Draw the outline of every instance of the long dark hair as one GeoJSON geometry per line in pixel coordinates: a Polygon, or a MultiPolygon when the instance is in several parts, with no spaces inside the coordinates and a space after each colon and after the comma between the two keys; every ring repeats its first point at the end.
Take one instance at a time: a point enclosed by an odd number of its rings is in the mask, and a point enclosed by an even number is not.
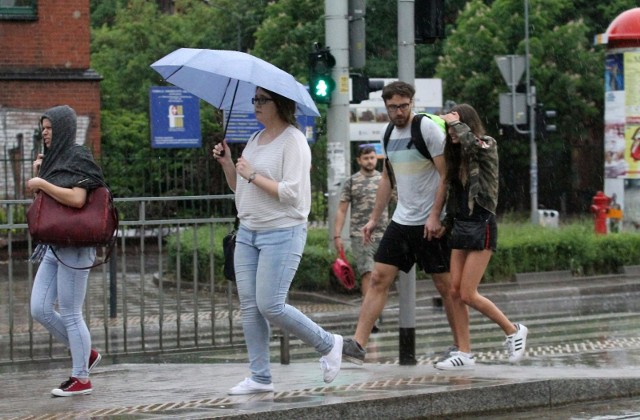
{"type": "Polygon", "coordinates": [[[278,114],[282,120],[298,128],[298,124],[295,116],[296,108],[296,103],[292,100],[279,94],[264,88],[265,87],[259,87],[263,90],[269,94],[273,100],[276,106],[278,114]]]}
{"type": "MultiPolygon", "coordinates": [[[[447,171],[446,177],[448,182],[452,182],[458,180],[463,184],[465,183],[468,175],[467,161],[463,161],[462,150],[460,143],[453,144],[451,137],[447,131],[444,155],[446,163],[447,171]]],[[[467,125],[472,133],[477,137],[483,137],[486,133],[485,129],[477,112],[471,105],[465,104],[458,104],[451,108],[450,112],[457,112],[459,117],[459,121],[467,125]]]]}

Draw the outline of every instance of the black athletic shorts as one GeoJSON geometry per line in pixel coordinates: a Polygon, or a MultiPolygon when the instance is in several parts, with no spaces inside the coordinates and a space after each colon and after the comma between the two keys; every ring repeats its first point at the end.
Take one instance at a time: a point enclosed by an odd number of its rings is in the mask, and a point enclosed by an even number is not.
{"type": "Polygon", "coordinates": [[[374,257],[375,262],[396,266],[404,272],[408,272],[416,262],[419,267],[429,274],[445,273],[449,271],[451,251],[446,236],[436,239],[428,240],[423,237],[424,231],[424,225],[414,226],[407,226],[391,221],[386,230],[374,257]]]}

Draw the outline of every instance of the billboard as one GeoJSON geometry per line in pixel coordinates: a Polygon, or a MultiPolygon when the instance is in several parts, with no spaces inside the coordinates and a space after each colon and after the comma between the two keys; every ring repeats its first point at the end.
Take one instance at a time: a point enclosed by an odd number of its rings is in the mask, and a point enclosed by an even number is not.
{"type": "MultiPolygon", "coordinates": [[[[371,92],[368,100],[363,101],[359,104],[351,104],[349,108],[350,116],[350,140],[353,142],[362,142],[381,141],[383,135],[386,127],[389,121],[388,115],[381,95],[382,91],[371,92]]],[[[416,93],[414,99],[414,111],[421,112],[438,113],[443,108],[442,89],[442,83],[441,79],[416,79],[414,85],[416,89],[416,93]]],[[[385,85],[398,79],[379,79],[384,81],[385,85]]]]}
{"type": "MultiPolygon", "coordinates": [[[[228,143],[246,143],[253,133],[264,128],[262,124],[258,122],[254,113],[238,111],[232,111],[228,124],[225,137],[228,143]]],[[[300,129],[305,135],[309,143],[315,142],[315,117],[301,115],[297,115],[296,118],[300,129]]],[[[228,112],[224,111],[224,123],[227,123],[228,112]]]]}

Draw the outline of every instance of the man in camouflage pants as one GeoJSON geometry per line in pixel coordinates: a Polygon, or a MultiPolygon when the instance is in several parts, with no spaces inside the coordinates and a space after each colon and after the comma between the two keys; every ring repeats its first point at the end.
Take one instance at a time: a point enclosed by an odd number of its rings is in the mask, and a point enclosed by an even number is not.
{"type": "MultiPolygon", "coordinates": [[[[356,263],[356,267],[361,278],[361,291],[363,299],[369,288],[371,273],[374,266],[374,261],[373,257],[386,227],[388,219],[388,212],[385,208],[382,214],[378,225],[372,235],[371,242],[364,244],[362,227],[367,223],[375,205],[376,193],[381,176],[380,172],[376,170],[377,156],[375,149],[368,145],[363,145],[358,148],[356,161],[361,169],[345,181],[342,188],[339,205],[336,214],[334,226],[334,245],[338,250],[344,247],[341,235],[349,207],[351,205],[350,231],[351,247],[356,263]]],[[[377,332],[378,327],[374,324],[371,332],[377,332]]]]}

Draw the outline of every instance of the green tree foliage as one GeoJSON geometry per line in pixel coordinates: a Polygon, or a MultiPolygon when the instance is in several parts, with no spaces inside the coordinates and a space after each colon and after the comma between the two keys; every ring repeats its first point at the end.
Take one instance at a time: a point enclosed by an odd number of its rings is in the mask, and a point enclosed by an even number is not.
{"type": "MultiPolygon", "coordinates": [[[[531,78],[537,89],[537,101],[545,104],[546,108],[558,110],[557,124],[560,129],[551,142],[539,144],[540,180],[539,185],[544,196],[550,197],[547,206],[558,206],[561,193],[572,190],[572,146],[602,133],[603,85],[602,81],[603,51],[592,48],[594,31],[575,13],[577,0],[532,0],[529,5],[531,78]]],[[[495,56],[512,54],[525,55],[523,3],[510,0],[497,0],[488,5],[479,0],[472,0],[462,9],[454,27],[450,30],[437,71],[437,76],[443,79],[445,97],[454,101],[472,103],[485,119],[485,123],[490,134],[499,138],[498,105],[499,93],[508,91],[494,60],[495,56]]],[[[525,138],[506,130],[501,142],[501,169],[505,193],[501,196],[513,199],[504,203],[514,207],[526,200],[529,180],[528,174],[529,146],[525,138]]]]}
{"type": "MultiPolygon", "coordinates": [[[[204,148],[180,150],[151,150],[148,126],[148,109],[149,87],[167,84],[149,65],[179,47],[208,48],[230,48],[223,39],[215,36],[224,25],[216,26],[216,22],[228,21],[221,10],[211,7],[200,1],[182,0],[174,2],[174,14],[161,14],[155,3],[142,0],[112,1],[114,9],[96,7],[95,22],[102,25],[92,29],[92,65],[104,78],[101,84],[102,100],[102,140],[106,158],[110,163],[104,170],[118,195],[142,195],[144,191],[155,195],[166,193],[166,186],[176,184],[170,180],[157,179],[163,176],[149,171],[158,160],[164,157],[175,157],[178,163],[181,159],[197,159],[205,155],[221,135],[221,114],[202,101],[201,118],[204,148]],[[156,178],[144,178],[150,175],[156,178]]],[[[188,171],[199,171],[198,177],[206,173],[196,166],[188,171]]],[[[175,172],[177,176],[190,176],[181,170],[175,172]]],[[[234,36],[227,41],[235,44],[238,39],[234,36]]],[[[165,168],[169,175],[175,168],[165,168]]]]}
{"type": "MultiPolygon", "coordinates": [[[[150,152],[147,122],[149,86],[166,84],[149,65],[179,47],[225,49],[242,49],[267,60],[289,72],[302,82],[307,80],[307,55],[314,40],[324,44],[324,2],[309,0],[175,0],[171,13],[160,12],[155,1],[135,0],[92,0],[92,66],[103,76],[102,89],[103,122],[103,150],[108,154],[128,156],[150,152]],[[138,142],[124,140],[138,136],[138,142]]],[[[558,111],[558,133],[538,148],[541,195],[557,200],[563,192],[572,191],[577,169],[572,162],[573,146],[597,141],[602,138],[603,81],[604,48],[592,46],[593,35],[604,32],[612,20],[623,11],[637,6],[637,0],[612,0],[608,2],[590,2],[586,0],[530,0],[530,30],[531,74],[537,88],[537,100],[558,111]]],[[[529,145],[525,137],[515,135],[498,124],[498,96],[507,90],[495,63],[494,55],[524,54],[524,1],[502,0],[447,0],[445,17],[448,37],[433,44],[416,46],[416,77],[438,77],[443,79],[444,98],[473,104],[485,119],[488,132],[500,140],[503,204],[508,208],[523,208],[528,200],[529,145]]],[[[394,77],[397,73],[397,1],[368,0],[366,17],[367,57],[365,72],[371,77],[394,77]]],[[[221,135],[221,118],[219,112],[204,104],[202,113],[204,146],[202,151],[179,151],[178,156],[203,154],[221,135]]],[[[322,170],[324,137],[314,147],[314,160],[322,170]]],[[[546,202],[547,206],[558,208],[557,202],[546,202]]]]}
{"type": "Polygon", "coordinates": [[[311,50],[313,41],[324,45],[324,2],[313,0],[282,0],[277,2],[272,2],[265,8],[265,17],[255,34],[256,40],[255,47],[251,53],[268,61],[295,76],[300,81],[305,83],[308,79],[308,54],[311,50]]]}

